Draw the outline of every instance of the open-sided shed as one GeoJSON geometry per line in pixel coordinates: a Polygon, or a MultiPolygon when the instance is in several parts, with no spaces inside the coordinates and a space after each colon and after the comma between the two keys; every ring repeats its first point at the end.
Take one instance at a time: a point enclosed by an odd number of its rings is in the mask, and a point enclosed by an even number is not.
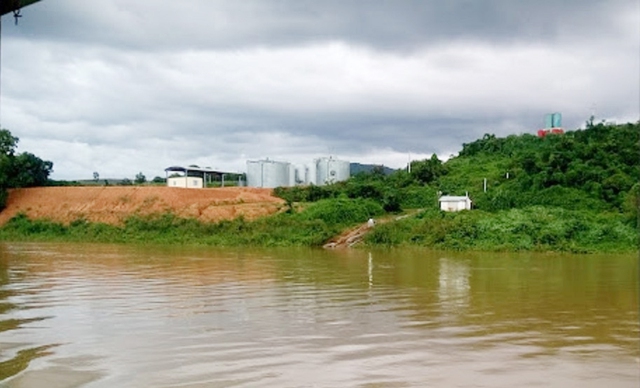
{"type": "Polygon", "coordinates": [[[167,186],[171,187],[194,188],[204,188],[208,182],[210,182],[214,179],[221,179],[221,186],[224,186],[224,176],[229,173],[208,168],[204,168],[193,166],[186,167],[180,166],[172,166],[165,169],[167,180],[167,186]]]}

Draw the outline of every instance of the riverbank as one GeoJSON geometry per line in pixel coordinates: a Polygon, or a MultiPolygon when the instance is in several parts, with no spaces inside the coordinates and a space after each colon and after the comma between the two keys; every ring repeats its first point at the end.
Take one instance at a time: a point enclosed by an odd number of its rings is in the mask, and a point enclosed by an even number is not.
{"type": "Polygon", "coordinates": [[[363,229],[356,244],[345,244],[354,247],[421,247],[429,249],[479,251],[549,251],[582,253],[605,252],[635,252],[639,249],[637,228],[622,215],[613,213],[597,213],[538,206],[521,209],[512,209],[491,213],[478,210],[448,213],[433,209],[414,212],[404,217],[394,216],[390,222],[380,223],[372,228],[361,227],[371,217],[382,217],[386,214],[379,203],[366,199],[335,198],[322,200],[261,217],[250,219],[243,216],[216,221],[206,221],[193,217],[186,217],[170,211],[162,213],[135,212],[117,223],[96,222],[80,217],[67,223],[45,218],[35,219],[24,213],[18,213],[0,228],[0,241],[59,241],[113,243],[138,243],[200,245],[237,247],[321,247],[347,231],[363,229]]]}

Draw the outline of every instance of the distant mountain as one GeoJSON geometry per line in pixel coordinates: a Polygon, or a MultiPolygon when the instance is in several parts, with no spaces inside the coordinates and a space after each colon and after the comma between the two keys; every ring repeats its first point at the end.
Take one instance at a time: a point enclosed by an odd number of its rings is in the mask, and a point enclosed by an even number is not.
{"type": "Polygon", "coordinates": [[[350,172],[352,176],[361,172],[370,173],[376,168],[382,167],[385,175],[389,175],[397,171],[397,170],[382,165],[366,164],[354,163],[350,163],[350,172]]]}

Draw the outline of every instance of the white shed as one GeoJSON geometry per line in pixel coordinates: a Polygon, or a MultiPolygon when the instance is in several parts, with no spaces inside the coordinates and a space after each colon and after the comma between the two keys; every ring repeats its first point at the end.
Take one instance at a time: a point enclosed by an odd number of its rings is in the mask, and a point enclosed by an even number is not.
{"type": "Polygon", "coordinates": [[[167,186],[171,187],[192,188],[204,188],[204,181],[202,177],[184,176],[177,176],[175,177],[167,177],[167,186]]]}
{"type": "Polygon", "coordinates": [[[470,199],[468,195],[464,196],[442,196],[439,198],[440,208],[443,211],[447,211],[451,212],[463,210],[470,210],[472,201],[470,199]]]}

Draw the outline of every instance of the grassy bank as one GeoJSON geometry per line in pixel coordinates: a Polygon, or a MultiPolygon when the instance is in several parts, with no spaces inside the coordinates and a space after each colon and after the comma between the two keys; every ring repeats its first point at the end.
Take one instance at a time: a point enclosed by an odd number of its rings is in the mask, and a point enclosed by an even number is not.
{"type": "MultiPolygon", "coordinates": [[[[638,234],[634,224],[620,214],[595,213],[536,206],[523,209],[514,209],[491,213],[478,210],[455,213],[446,213],[435,210],[423,211],[414,216],[378,225],[365,237],[364,245],[393,247],[414,246],[451,250],[507,251],[561,251],[581,253],[596,252],[634,252],[638,246],[638,234]]],[[[384,213],[382,207],[374,201],[339,198],[323,200],[309,204],[303,211],[282,213],[250,222],[241,218],[217,223],[203,223],[193,219],[183,219],[169,213],[147,217],[133,216],[127,219],[122,226],[116,226],[79,220],[67,225],[47,220],[32,220],[23,215],[16,216],[0,229],[0,241],[71,241],[115,243],[146,243],[273,247],[299,246],[318,247],[344,230],[384,213]]]]}
{"type": "Polygon", "coordinates": [[[23,215],[16,216],[0,229],[0,240],[11,241],[70,241],[120,243],[148,243],[197,244],[223,246],[260,246],[264,247],[285,246],[320,246],[326,241],[346,228],[383,213],[382,207],[374,201],[362,199],[353,200],[343,199],[322,200],[308,205],[303,211],[282,213],[252,221],[247,221],[242,218],[214,223],[205,223],[192,219],[179,218],[170,213],[147,216],[132,216],[126,219],[122,226],[95,223],[80,219],[67,225],[49,220],[32,220],[23,215]]]}

